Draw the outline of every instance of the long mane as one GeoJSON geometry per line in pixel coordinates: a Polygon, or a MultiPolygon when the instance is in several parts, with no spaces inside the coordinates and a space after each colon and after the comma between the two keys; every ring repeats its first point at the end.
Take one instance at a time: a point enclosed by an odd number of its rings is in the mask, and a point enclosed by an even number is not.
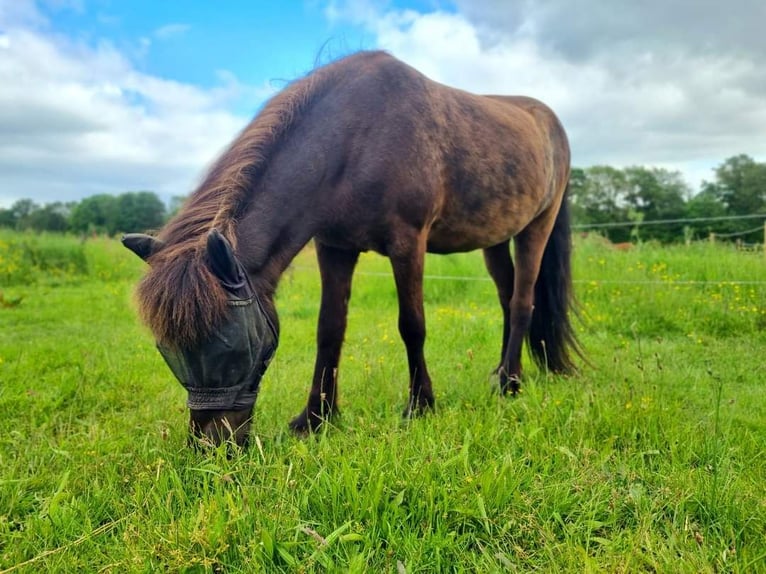
{"type": "Polygon", "coordinates": [[[205,263],[206,236],[212,228],[216,228],[233,243],[235,223],[275,148],[308,109],[333,83],[339,62],[317,69],[291,84],[274,96],[236,138],[214,164],[180,211],[157,235],[165,246],[149,259],[150,269],[138,285],[136,296],[140,314],[160,344],[172,347],[192,346],[209,336],[213,329],[221,323],[226,313],[226,294],[205,263]]]}

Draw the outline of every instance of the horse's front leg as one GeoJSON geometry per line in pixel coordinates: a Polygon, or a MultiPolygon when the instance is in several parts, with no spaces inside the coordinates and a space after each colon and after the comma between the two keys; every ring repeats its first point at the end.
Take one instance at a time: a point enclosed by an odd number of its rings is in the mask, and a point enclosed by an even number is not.
{"type": "Polygon", "coordinates": [[[408,359],[410,384],[408,405],[404,412],[405,417],[416,415],[434,407],[434,401],[431,380],[427,370],[424,354],[424,346],[426,334],[423,300],[423,275],[426,239],[425,232],[421,232],[409,242],[399,241],[397,248],[389,253],[396,282],[399,302],[399,330],[406,347],[408,359]]]}
{"type": "Polygon", "coordinates": [[[341,250],[316,242],[316,248],[320,271],[322,287],[322,293],[317,332],[317,353],[313,378],[306,408],[289,424],[292,430],[301,433],[317,430],[322,423],[337,412],[337,372],[347,321],[348,304],[351,292],[352,275],[359,256],[359,252],[341,250]]]}

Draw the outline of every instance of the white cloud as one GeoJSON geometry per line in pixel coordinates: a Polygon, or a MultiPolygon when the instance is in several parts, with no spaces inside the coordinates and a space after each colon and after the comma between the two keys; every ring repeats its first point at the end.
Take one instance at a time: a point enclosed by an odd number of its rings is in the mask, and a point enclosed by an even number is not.
{"type": "Polygon", "coordinates": [[[165,196],[188,193],[208,165],[249,119],[228,111],[241,97],[248,97],[249,102],[265,99],[272,90],[266,87],[243,86],[231,73],[219,72],[220,84],[210,90],[150,75],[137,70],[129,59],[106,41],[92,47],[44,32],[45,22],[29,3],[19,2],[17,11],[0,13],[0,101],[0,206],[7,206],[17,199],[31,197],[40,202],[77,200],[90,194],[145,189],[153,190],[165,196]]]}
{"type": "Polygon", "coordinates": [[[0,2],[0,29],[5,28],[11,25],[39,25],[44,22],[44,19],[39,13],[33,1],[29,0],[4,0],[0,2]]]}
{"type": "MultiPolygon", "coordinates": [[[[574,164],[653,165],[682,170],[692,185],[712,176],[710,169],[732,155],[745,152],[763,162],[766,153],[766,76],[762,72],[766,49],[759,27],[766,16],[766,4],[759,0],[742,0],[731,4],[702,0],[693,12],[662,0],[620,5],[620,9],[594,1],[545,0],[510,2],[503,0],[456,0],[457,12],[400,10],[384,0],[331,0],[324,4],[328,21],[365,28],[376,46],[386,49],[438,81],[479,93],[515,93],[536,96],[556,109],[571,136],[574,164]]],[[[0,0],[0,207],[29,196],[39,201],[74,200],[96,193],[150,188],[165,196],[189,192],[205,168],[250,118],[232,113],[236,103],[247,101],[249,110],[276,90],[266,82],[259,86],[243,85],[230,70],[217,70],[217,86],[209,89],[146,74],[138,68],[155,43],[185,34],[189,28],[183,22],[171,22],[119,49],[110,43],[91,39],[87,45],[57,33],[31,0],[0,0]]],[[[81,0],[41,0],[52,10],[83,9],[81,0]]],[[[115,27],[120,19],[103,15],[115,27]]]]}
{"type": "Polygon", "coordinates": [[[716,4],[705,0],[700,10],[683,18],[685,11],[659,0],[619,9],[593,1],[590,6],[556,0],[512,3],[501,0],[479,2],[458,0],[458,12],[434,11],[426,13],[393,9],[388,4],[369,0],[331,1],[328,10],[333,19],[363,25],[376,37],[376,43],[437,81],[478,93],[525,94],[544,100],[558,113],[569,133],[575,165],[652,165],[681,170],[694,187],[704,178],[712,179],[711,168],[734,154],[745,153],[766,160],[766,87],[760,63],[766,55],[766,47],[753,16],[766,12],[765,3],[749,1],[725,7],[726,19],[715,17],[716,4]]]}
{"type": "Polygon", "coordinates": [[[179,23],[171,23],[157,28],[154,32],[154,36],[159,39],[164,40],[183,35],[190,29],[190,25],[179,23]]]}

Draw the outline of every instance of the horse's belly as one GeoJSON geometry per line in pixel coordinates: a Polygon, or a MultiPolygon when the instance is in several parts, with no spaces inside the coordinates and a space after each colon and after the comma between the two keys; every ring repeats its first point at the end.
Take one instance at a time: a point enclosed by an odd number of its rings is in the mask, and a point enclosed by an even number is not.
{"type": "Polygon", "coordinates": [[[465,252],[493,246],[509,239],[518,231],[512,227],[506,226],[497,226],[493,228],[486,226],[473,226],[465,223],[445,226],[435,222],[430,231],[427,242],[427,250],[432,253],[446,253],[465,252]]]}
{"type": "Polygon", "coordinates": [[[490,247],[508,240],[520,232],[546,208],[548,199],[537,189],[547,189],[542,185],[519,188],[509,181],[502,185],[491,187],[478,186],[468,189],[460,189],[449,196],[443,207],[431,224],[428,237],[427,250],[438,253],[463,252],[490,247]]]}

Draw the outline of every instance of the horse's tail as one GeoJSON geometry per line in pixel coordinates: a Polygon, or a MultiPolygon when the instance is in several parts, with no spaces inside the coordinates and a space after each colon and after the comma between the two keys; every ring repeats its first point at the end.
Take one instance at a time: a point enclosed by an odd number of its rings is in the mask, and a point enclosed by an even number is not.
{"type": "Polygon", "coordinates": [[[567,186],[553,229],[546,245],[535,289],[534,309],[527,339],[533,359],[541,367],[557,373],[570,373],[574,371],[573,353],[582,357],[582,352],[571,322],[571,316],[575,310],[575,304],[572,281],[571,260],[572,246],[567,186]]]}

